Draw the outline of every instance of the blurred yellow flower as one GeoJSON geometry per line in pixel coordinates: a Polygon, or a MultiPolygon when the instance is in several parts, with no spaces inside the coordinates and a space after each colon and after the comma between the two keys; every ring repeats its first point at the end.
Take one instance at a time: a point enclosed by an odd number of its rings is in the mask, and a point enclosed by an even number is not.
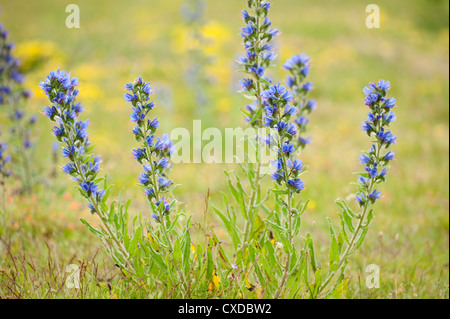
{"type": "Polygon", "coordinates": [[[81,84],[86,81],[89,80],[94,81],[99,79],[103,77],[107,74],[106,70],[101,66],[97,64],[85,63],[77,65],[74,69],[73,69],[71,73],[76,76],[79,80],[81,84]]]}
{"type": "Polygon", "coordinates": [[[83,100],[93,100],[102,98],[104,95],[103,91],[101,90],[100,86],[94,83],[82,83],[80,90],[80,96],[81,94],[83,100]]]}
{"type": "Polygon", "coordinates": [[[173,41],[174,50],[179,53],[184,53],[189,50],[200,49],[207,55],[219,55],[229,39],[231,34],[227,27],[215,21],[210,21],[199,30],[200,34],[199,35],[202,40],[202,44],[194,33],[195,31],[185,26],[181,25],[175,26],[173,33],[174,33],[174,43],[173,41]]]}
{"type": "Polygon", "coordinates": [[[65,58],[61,51],[54,42],[46,41],[34,40],[16,44],[15,52],[16,56],[20,59],[21,63],[20,67],[22,72],[26,72],[41,65],[50,61],[54,64],[62,64],[65,58]]]}
{"type": "Polygon", "coordinates": [[[224,98],[226,97],[219,99],[217,102],[217,110],[221,112],[228,112],[231,108],[231,100],[228,98],[224,98]]]}

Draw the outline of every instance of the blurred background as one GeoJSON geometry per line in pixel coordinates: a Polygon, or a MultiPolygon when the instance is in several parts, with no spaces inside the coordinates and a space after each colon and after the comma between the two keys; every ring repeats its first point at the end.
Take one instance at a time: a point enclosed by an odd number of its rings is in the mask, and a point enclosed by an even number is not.
{"type": "MultiPolygon", "coordinates": [[[[376,205],[376,216],[366,243],[349,266],[353,297],[404,298],[448,298],[449,158],[449,2],[443,0],[377,1],[381,17],[379,30],[366,28],[366,7],[372,1],[342,0],[303,1],[297,0],[275,0],[270,13],[274,26],[282,32],[275,42],[278,57],[270,76],[283,83],[287,74],[282,69],[283,62],[294,54],[304,52],[312,58],[310,78],[315,88],[310,96],[318,101],[318,109],[312,114],[308,130],[313,140],[300,157],[309,169],[304,176],[307,189],[301,196],[312,200],[304,221],[304,232],[312,232],[325,259],[328,244],[327,215],[338,223],[338,209],[333,200],[350,196],[356,190],[349,183],[356,179],[351,173],[362,169],[358,159],[361,151],[370,148],[370,140],[362,132],[360,123],[365,120],[367,109],[364,105],[362,88],[370,82],[385,79],[392,83],[391,95],[397,99],[397,120],[392,127],[399,139],[393,150],[396,154],[386,184],[381,185],[382,199],[376,205]],[[365,267],[368,263],[380,265],[382,289],[369,290],[364,287],[365,267]]],[[[123,197],[133,197],[133,209],[148,214],[147,203],[136,180],[141,169],[131,156],[131,149],[137,145],[131,132],[130,110],[123,98],[125,84],[140,76],[152,83],[157,107],[152,115],[160,118],[160,132],[168,132],[177,127],[184,127],[191,131],[193,119],[201,119],[203,129],[210,127],[226,128],[246,125],[239,109],[248,102],[238,94],[238,81],[242,78],[235,60],[244,52],[239,31],[243,24],[240,13],[246,6],[245,0],[205,1],[205,9],[197,22],[188,22],[182,0],[89,1],[81,0],[76,2],[80,9],[80,29],[69,29],[65,26],[67,1],[45,0],[36,1],[0,0],[0,20],[10,32],[10,39],[16,43],[14,54],[21,59],[27,87],[34,93],[27,106],[29,113],[38,113],[49,103],[37,85],[50,71],[60,68],[70,71],[81,83],[80,101],[87,106],[82,117],[91,121],[89,132],[96,154],[103,155],[103,171],[115,186],[115,196],[123,190],[123,197]],[[196,62],[203,69],[198,75],[196,62]]],[[[38,194],[26,199],[10,198],[11,222],[16,232],[17,247],[39,261],[45,257],[33,255],[44,242],[59,254],[61,263],[75,255],[84,258],[101,245],[79,222],[80,217],[89,218],[89,211],[70,180],[58,170],[57,178],[44,184],[38,194]]],[[[180,185],[174,195],[201,226],[212,222],[220,230],[221,226],[209,210],[205,215],[205,198],[210,190],[210,200],[220,206],[221,191],[227,191],[223,170],[233,166],[224,164],[179,164],[172,169],[171,178],[180,185]]],[[[40,178],[46,179],[53,166],[51,125],[43,116],[39,116],[35,140],[34,159],[40,178]]],[[[56,165],[63,165],[61,157],[56,165]]]]}

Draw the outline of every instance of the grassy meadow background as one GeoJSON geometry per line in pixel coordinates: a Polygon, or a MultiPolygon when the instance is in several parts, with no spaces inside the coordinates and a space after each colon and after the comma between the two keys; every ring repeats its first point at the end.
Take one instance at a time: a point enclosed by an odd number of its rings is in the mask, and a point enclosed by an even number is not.
{"type": "MultiPolygon", "coordinates": [[[[370,148],[370,141],[363,133],[360,125],[369,110],[364,106],[362,88],[369,82],[383,78],[392,81],[391,95],[397,98],[397,120],[392,127],[399,140],[393,148],[396,154],[387,183],[381,186],[382,198],[375,207],[376,217],[363,247],[352,258],[346,272],[351,278],[348,298],[449,298],[449,292],[449,3],[443,0],[377,1],[381,11],[381,29],[369,29],[365,27],[367,1],[343,0],[275,0],[270,14],[274,26],[283,33],[276,39],[277,67],[270,71],[274,78],[284,81],[283,62],[293,54],[303,52],[312,57],[311,79],[316,87],[310,97],[317,99],[318,109],[312,114],[309,130],[313,142],[300,156],[309,169],[304,177],[307,188],[301,196],[313,199],[304,218],[303,235],[310,231],[316,241],[322,263],[326,262],[328,247],[327,215],[337,224],[339,211],[333,200],[339,197],[345,198],[353,193],[354,172],[361,169],[358,159],[361,150],[370,148]],[[368,290],[365,286],[365,267],[370,264],[380,265],[381,288],[368,290]]],[[[30,113],[38,113],[49,103],[37,86],[49,72],[59,67],[69,71],[81,81],[80,101],[86,105],[82,118],[92,120],[88,131],[96,153],[103,156],[103,171],[115,185],[114,194],[133,199],[132,210],[149,216],[148,206],[136,179],[141,169],[131,156],[131,149],[137,145],[131,133],[130,110],[123,98],[123,85],[141,75],[154,86],[156,108],[153,115],[160,118],[160,132],[183,126],[192,131],[192,120],[201,118],[203,128],[245,126],[239,109],[247,102],[237,93],[240,74],[235,60],[243,51],[238,29],[243,25],[239,14],[247,2],[243,0],[208,0],[203,35],[209,40],[203,50],[212,58],[207,70],[213,82],[204,88],[209,97],[208,105],[199,116],[196,110],[194,92],[185,82],[184,71],[188,63],[187,52],[191,45],[186,39],[186,27],[180,14],[181,0],[90,1],[80,0],[81,29],[69,29],[65,27],[67,1],[45,0],[36,1],[0,0],[0,20],[10,32],[10,39],[16,43],[15,54],[20,57],[27,76],[26,84],[34,93],[27,106],[30,113]]],[[[93,219],[73,182],[59,170],[55,179],[48,178],[53,167],[51,124],[40,114],[35,136],[34,166],[41,183],[31,197],[22,198],[10,192],[7,203],[9,232],[0,242],[0,298],[59,298],[72,297],[95,298],[145,297],[132,289],[123,289],[120,273],[101,246],[100,241],[79,222],[80,217],[93,219]],[[67,289],[64,285],[67,264],[83,264],[83,289],[67,289]]],[[[233,168],[225,164],[181,164],[175,166],[170,176],[179,186],[174,195],[194,217],[196,240],[202,240],[202,230],[211,223],[223,239],[228,239],[220,223],[206,207],[205,200],[209,189],[210,202],[220,206],[221,192],[227,190],[223,170],[233,168]]],[[[64,164],[59,155],[57,166],[64,164]]]]}

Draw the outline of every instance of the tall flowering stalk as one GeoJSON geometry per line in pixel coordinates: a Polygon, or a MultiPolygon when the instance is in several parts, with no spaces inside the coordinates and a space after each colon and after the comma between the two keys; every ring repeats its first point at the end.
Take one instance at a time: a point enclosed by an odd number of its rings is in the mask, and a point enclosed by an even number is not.
{"type": "MultiPolygon", "coordinates": [[[[27,116],[24,106],[25,102],[30,96],[29,91],[23,88],[23,84],[25,77],[19,70],[20,61],[12,55],[14,44],[8,40],[8,32],[0,23],[0,106],[9,118],[11,122],[10,135],[11,133],[10,144],[15,149],[12,153],[14,163],[20,164],[22,173],[21,179],[23,184],[23,190],[29,193],[32,191],[32,174],[30,166],[30,154],[32,145],[31,138],[31,130],[37,120],[36,116],[27,116]]],[[[19,173],[19,169],[15,169],[16,173],[19,173]]]]}
{"type": "MultiPolygon", "coordinates": [[[[242,65],[244,73],[250,76],[240,81],[241,89],[244,96],[253,102],[245,107],[242,111],[248,124],[255,128],[263,128],[263,119],[264,105],[261,94],[271,84],[272,80],[265,76],[267,70],[270,66],[275,58],[275,54],[273,50],[272,39],[279,34],[278,30],[271,27],[272,23],[268,15],[271,3],[267,1],[257,0],[247,0],[248,10],[242,10],[242,17],[247,26],[241,28],[241,37],[243,38],[246,55],[239,58],[238,62],[242,65]]],[[[243,237],[243,248],[244,254],[252,232],[255,231],[255,220],[257,217],[259,209],[263,203],[261,195],[260,183],[262,179],[261,170],[261,151],[259,141],[263,136],[256,136],[256,168],[249,164],[249,173],[245,172],[248,177],[252,188],[244,215],[246,218],[243,237]]]]}
{"type": "MultiPolygon", "coordinates": [[[[5,230],[5,225],[4,225],[6,217],[6,180],[12,173],[8,166],[11,160],[11,156],[7,154],[8,146],[4,143],[0,143],[0,186],[2,195],[1,200],[2,201],[1,212],[2,225],[3,233],[5,230]]],[[[1,130],[0,135],[1,137],[1,130]]]]}
{"type": "Polygon", "coordinates": [[[298,111],[295,121],[298,130],[296,141],[297,146],[303,149],[311,140],[311,136],[305,137],[305,135],[309,121],[308,117],[316,108],[316,101],[313,99],[307,99],[308,95],[313,89],[313,82],[305,81],[310,71],[310,58],[304,52],[301,55],[297,54],[286,61],[283,68],[291,74],[287,76],[286,86],[291,90],[294,96],[293,106],[297,107],[298,111]]]}
{"type": "Polygon", "coordinates": [[[174,146],[166,133],[161,137],[155,137],[155,132],[159,126],[159,122],[157,118],[151,119],[147,118],[148,113],[155,107],[154,103],[149,101],[153,91],[151,90],[150,83],[145,83],[142,78],[138,78],[132,83],[128,83],[124,88],[130,92],[125,94],[125,100],[131,104],[132,113],[131,116],[131,121],[137,125],[133,128],[133,133],[137,141],[141,143],[141,147],[133,150],[133,157],[142,165],[144,172],[139,175],[139,184],[145,188],[144,192],[151,205],[153,212],[152,217],[160,226],[165,241],[163,246],[167,248],[169,252],[173,252],[173,246],[167,230],[167,223],[171,211],[176,203],[176,201],[169,202],[164,195],[170,192],[174,188],[173,181],[168,179],[167,173],[171,166],[169,159],[174,150],[174,146]]]}
{"type": "Polygon", "coordinates": [[[275,168],[272,174],[272,178],[277,184],[281,186],[282,190],[275,191],[277,195],[286,195],[286,200],[280,202],[282,203],[280,211],[284,214],[281,218],[278,211],[274,211],[275,216],[274,221],[267,221],[277,231],[278,236],[282,237],[287,244],[286,251],[286,258],[282,277],[274,295],[277,299],[283,290],[290,268],[294,248],[293,237],[298,231],[293,229],[293,220],[299,220],[300,215],[294,205],[294,196],[305,189],[304,182],[298,177],[302,174],[303,168],[303,164],[301,160],[295,158],[298,151],[294,143],[297,133],[296,124],[292,121],[292,117],[297,114],[297,107],[290,104],[294,99],[292,93],[280,84],[268,87],[270,88],[262,92],[262,97],[265,107],[264,125],[272,129],[276,132],[268,135],[265,143],[276,151],[277,159],[271,163],[275,168]]]}
{"type": "Polygon", "coordinates": [[[242,15],[247,26],[241,28],[241,35],[244,41],[244,47],[246,51],[246,55],[237,60],[243,67],[243,72],[250,76],[240,81],[241,90],[245,97],[254,101],[252,104],[247,105],[245,110],[242,110],[248,123],[255,127],[263,127],[262,116],[264,109],[261,97],[262,91],[266,89],[272,82],[269,78],[265,76],[267,70],[276,56],[273,50],[272,39],[279,34],[278,30],[271,27],[272,23],[268,15],[271,3],[267,1],[257,0],[247,0],[249,10],[243,10],[242,15]]]}
{"type": "MultiPolygon", "coordinates": [[[[128,92],[124,95],[125,99],[131,106],[131,120],[135,125],[132,131],[135,137],[136,141],[140,143],[140,147],[133,149],[132,153],[136,161],[142,165],[143,171],[138,178],[140,184],[144,189],[144,193],[149,201],[152,217],[157,226],[156,230],[148,223],[148,238],[150,243],[149,250],[152,250],[153,258],[162,258],[159,267],[166,271],[167,280],[182,281],[183,287],[188,288],[186,277],[191,269],[190,258],[191,243],[190,238],[190,217],[183,229],[181,234],[177,233],[178,220],[183,214],[175,208],[177,201],[173,199],[170,203],[169,194],[175,187],[173,181],[168,178],[168,172],[172,165],[169,160],[171,155],[175,150],[175,146],[166,133],[159,137],[154,136],[159,125],[158,118],[148,118],[148,114],[156,105],[150,101],[150,96],[154,93],[151,89],[150,83],[139,77],[133,82],[126,84],[125,88],[128,92]],[[170,255],[170,260],[165,257],[170,255]]],[[[161,280],[164,273],[158,275],[161,280]]]]}
{"type": "Polygon", "coordinates": [[[205,112],[205,108],[208,106],[209,98],[205,88],[211,82],[205,70],[205,66],[209,63],[210,57],[204,52],[203,45],[205,45],[206,40],[202,34],[202,29],[205,23],[204,14],[206,7],[206,2],[203,0],[185,0],[180,10],[183,18],[186,24],[186,28],[192,38],[194,45],[188,51],[188,65],[185,71],[185,79],[186,83],[192,90],[195,100],[195,110],[197,115],[201,115],[205,112]]]}
{"type": "Polygon", "coordinates": [[[343,272],[348,261],[348,257],[360,248],[365,238],[374,215],[372,207],[381,196],[381,193],[376,186],[385,181],[389,162],[394,159],[395,154],[389,150],[391,145],[396,143],[396,137],[389,128],[390,124],[397,118],[393,110],[397,99],[388,96],[388,91],[392,88],[389,81],[381,80],[376,83],[371,83],[363,89],[366,96],[365,105],[369,107],[370,111],[367,116],[367,120],[361,126],[368,136],[374,138],[372,147],[361,155],[359,159],[366,172],[360,173],[356,185],[358,189],[356,196],[356,201],[360,208],[361,213],[354,213],[344,200],[338,200],[337,204],[342,208],[341,221],[341,229],[338,239],[332,232],[332,242],[330,250],[330,273],[319,286],[315,294],[319,297],[328,296],[338,285],[342,285],[344,279],[343,272]],[[328,285],[337,274],[341,275],[330,289],[328,285]],[[342,244],[338,246],[338,242],[347,244],[345,251],[342,244]],[[352,223],[356,219],[356,226],[352,223]]]}
{"type": "Polygon", "coordinates": [[[45,81],[41,82],[40,86],[52,105],[43,109],[45,115],[56,124],[52,130],[54,135],[62,146],[62,154],[69,162],[62,167],[63,171],[70,176],[78,185],[78,189],[83,197],[87,199],[90,212],[99,216],[103,226],[100,230],[95,228],[86,221],[81,220],[94,234],[98,235],[119,266],[133,272],[130,260],[130,255],[124,242],[125,228],[121,234],[117,231],[127,223],[123,214],[118,217],[114,216],[115,211],[113,205],[110,209],[106,203],[110,190],[107,186],[105,179],[103,189],[100,183],[103,179],[97,177],[100,170],[100,157],[89,154],[92,147],[88,138],[87,128],[90,120],[82,122],[79,117],[85,107],[76,101],[79,92],[77,88],[78,82],[77,78],[71,78],[66,71],[58,70],[49,74],[45,81]]]}

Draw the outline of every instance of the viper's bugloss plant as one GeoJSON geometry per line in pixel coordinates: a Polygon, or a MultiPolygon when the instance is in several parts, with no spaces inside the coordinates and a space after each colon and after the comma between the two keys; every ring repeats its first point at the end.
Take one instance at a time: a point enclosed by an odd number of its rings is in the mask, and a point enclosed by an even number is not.
{"type": "Polygon", "coordinates": [[[106,204],[111,188],[107,186],[106,178],[99,178],[100,164],[100,157],[90,154],[92,147],[88,138],[87,128],[90,121],[78,120],[85,107],[76,101],[79,92],[77,88],[78,82],[77,78],[71,78],[66,71],[58,70],[50,73],[46,79],[40,83],[40,87],[47,96],[52,105],[43,109],[43,114],[56,124],[52,130],[56,138],[62,146],[62,156],[67,159],[68,163],[62,166],[62,170],[76,182],[81,195],[87,199],[89,208],[92,214],[97,214],[103,226],[99,229],[92,226],[85,220],[81,220],[93,233],[99,237],[114,260],[120,268],[125,269],[136,276],[138,273],[133,264],[135,252],[130,245],[130,241],[135,240],[137,245],[138,238],[130,239],[126,225],[128,224],[128,215],[127,210],[129,202],[125,205],[118,203],[117,207],[115,202],[109,206],[106,204]]]}
{"type": "Polygon", "coordinates": [[[275,133],[269,134],[266,139],[266,144],[276,152],[277,158],[271,163],[274,167],[272,178],[282,188],[275,191],[277,201],[280,205],[279,209],[272,212],[273,217],[266,221],[273,229],[281,240],[288,245],[285,249],[286,253],[286,257],[284,269],[278,288],[274,295],[276,299],[283,290],[288,275],[291,259],[295,254],[293,243],[294,236],[298,233],[298,229],[300,225],[300,215],[297,210],[293,207],[295,194],[300,193],[305,187],[304,182],[299,178],[303,170],[303,164],[301,160],[296,157],[298,152],[295,142],[297,131],[296,124],[290,119],[297,114],[297,107],[290,104],[294,99],[292,93],[280,84],[271,86],[261,94],[265,106],[264,125],[273,129],[275,133]],[[286,200],[282,200],[279,196],[286,195],[286,200]]]}
{"type": "Polygon", "coordinates": [[[180,9],[184,22],[185,20],[186,31],[189,35],[189,39],[193,42],[186,55],[187,61],[187,66],[185,69],[185,81],[191,92],[194,96],[195,104],[195,113],[198,115],[204,115],[210,105],[211,99],[208,95],[207,88],[211,81],[209,76],[205,69],[207,65],[211,62],[211,56],[205,53],[204,47],[207,43],[207,39],[204,37],[202,29],[205,25],[205,16],[206,2],[203,0],[185,0],[180,9]]]}
{"type": "Polygon", "coordinates": [[[62,156],[68,159],[69,163],[62,166],[63,171],[72,177],[78,184],[78,188],[83,196],[88,199],[88,205],[92,212],[96,213],[106,192],[98,184],[97,176],[100,169],[100,157],[89,155],[90,145],[87,130],[89,124],[89,120],[82,122],[79,118],[80,112],[81,114],[85,106],[75,102],[79,91],[77,88],[78,82],[78,78],[71,78],[67,72],[59,70],[55,72],[51,72],[45,81],[41,82],[40,86],[49,99],[54,104],[50,107],[44,107],[43,110],[45,115],[56,124],[52,130],[55,137],[63,145],[62,150],[62,156]]]}
{"type": "Polygon", "coordinates": [[[245,55],[239,58],[237,62],[242,66],[241,72],[247,76],[240,81],[241,93],[252,102],[242,109],[246,122],[258,131],[255,139],[247,139],[248,145],[244,154],[246,166],[241,165],[242,171],[248,180],[251,189],[246,191],[237,173],[233,171],[226,173],[231,192],[238,204],[245,222],[244,229],[240,230],[237,225],[235,216],[229,214],[228,199],[225,198],[228,214],[223,214],[214,206],[214,210],[226,225],[228,230],[231,234],[236,251],[235,258],[235,263],[241,266],[246,279],[250,267],[254,260],[248,252],[250,242],[259,236],[260,227],[264,223],[259,215],[260,210],[267,210],[263,204],[269,199],[269,191],[266,196],[262,196],[261,182],[266,175],[262,170],[262,152],[264,148],[263,143],[264,136],[260,131],[263,126],[264,105],[262,91],[269,89],[272,81],[267,75],[267,71],[273,62],[276,56],[273,49],[272,40],[279,34],[278,30],[272,27],[272,23],[268,15],[272,3],[262,0],[247,0],[248,9],[242,11],[242,18],[245,24],[240,33],[243,40],[245,55]],[[254,163],[248,151],[249,147],[254,150],[254,163]],[[235,185],[232,179],[233,175],[235,179],[235,185]]]}
{"type": "Polygon", "coordinates": [[[329,259],[329,271],[327,276],[320,276],[315,288],[310,294],[314,297],[327,297],[340,295],[349,280],[345,278],[344,271],[349,258],[363,243],[374,215],[372,206],[381,196],[381,191],[377,189],[380,183],[385,182],[388,166],[396,154],[390,151],[390,146],[396,142],[396,137],[389,128],[390,124],[397,118],[393,110],[397,99],[388,96],[388,91],[392,88],[389,81],[381,80],[376,83],[371,83],[362,90],[366,94],[365,104],[370,110],[366,121],[362,123],[362,127],[366,134],[373,139],[372,147],[359,157],[360,163],[364,165],[365,172],[359,173],[358,182],[353,184],[357,187],[356,201],[361,212],[356,213],[352,210],[345,200],[339,199],[335,202],[342,208],[341,219],[341,228],[337,236],[330,221],[331,245],[329,259]],[[337,275],[337,280],[333,280],[337,275]]]}
{"type": "Polygon", "coordinates": [[[56,138],[62,145],[62,154],[69,162],[61,167],[77,184],[81,195],[87,199],[89,210],[100,218],[101,226],[96,228],[83,219],[81,220],[91,232],[98,236],[113,259],[125,276],[148,292],[156,286],[162,287],[156,294],[168,293],[174,285],[182,283],[183,289],[179,289],[182,296],[193,286],[186,283],[187,274],[194,269],[191,258],[190,217],[180,232],[179,221],[185,217],[185,213],[175,209],[176,200],[169,203],[168,193],[173,187],[173,183],[167,179],[167,170],[169,166],[168,157],[174,149],[166,134],[161,138],[153,136],[159,123],[157,119],[151,120],[146,118],[148,113],[154,106],[153,102],[149,102],[149,97],[152,93],[150,85],[139,79],[125,86],[129,92],[125,95],[126,100],[131,103],[133,112],[130,119],[136,124],[133,133],[142,146],[133,150],[133,154],[138,162],[143,165],[144,172],[139,176],[139,180],[150,203],[150,210],[136,216],[130,224],[128,209],[131,203],[130,199],[124,204],[119,201],[107,202],[111,189],[104,178],[98,176],[100,171],[100,158],[91,154],[92,147],[88,138],[87,128],[89,121],[80,121],[79,117],[85,107],[76,101],[79,92],[77,88],[78,80],[72,77],[65,71],[58,70],[50,74],[40,85],[53,106],[44,107],[44,115],[56,124],[52,131],[56,138]],[[156,223],[156,227],[152,224],[151,219],[156,223]],[[133,228],[130,234],[129,225],[133,228]],[[147,237],[143,234],[147,229],[147,237]]]}
{"type": "Polygon", "coordinates": [[[241,36],[243,39],[246,52],[245,56],[240,57],[238,62],[243,68],[242,72],[250,76],[240,81],[241,90],[245,97],[255,102],[248,105],[242,110],[248,123],[255,127],[262,127],[262,116],[264,108],[261,98],[261,94],[273,81],[265,75],[267,70],[274,60],[276,56],[273,50],[272,39],[278,35],[280,32],[272,27],[272,23],[268,15],[271,4],[270,2],[261,0],[247,0],[248,10],[242,10],[242,17],[247,26],[241,28],[241,36]]]}
{"type": "Polygon", "coordinates": [[[12,52],[14,45],[8,38],[9,32],[0,23],[0,109],[10,121],[10,126],[9,130],[10,136],[8,140],[11,147],[11,154],[13,158],[13,163],[15,167],[15,173],[22,178],[23,190],[29,193],[32,191],[32,170],[30,166],[31,160],[30,158],[32,145],[31,136],[31,131],[37,119],[35,115],[29,116],[25,109],[26,100],[30,97],[30,92],[23,87],[25,77],[20,71],[20,61],[13,56],[12,52]]]}
{"type": "MultiPolygon", "coordinates": [[[[13,172],[9,169],[8,169],[7,165],[11,160],[11,156],[7,154],[8,146],[4,143],[0,143],[0,175],[2,179],[1,185],[3,186],[4,184],[4,180],[9,177],[12,173],[13,172]]],[[[0,130],[0,135],[1,137],[2,133],[0,130]]]]}
{"type": "Polygon", "coordinates": [[[309,120],[309,116],[316,108],[316,101],[313,99],[307,99],[308,95],[313,89],[313,83],[306,81],[310,71],[311,66],[310,63],[310,58],[304,53],[293,56],[285,62],[283,68],[291,74],[287,76],[286,86],[291,90],[294,96],[293,106],[297,107],[298,110],[295,122],[297,126],[297,136],[295,142],[302,150],[311,140],[310,136],[306,137],[305,134],[309,120]]]}
{"type": "MultiPolygon", "coordinates": [[[[226,172],[230,191],[237,205],[233,205],[224,192],[224,209],[212,205],[215,212],[223,222],[232,242],[232,259],[222,246],[225,242],[219,239],[211,225],[205,245],[192,243],[190,234],[191,220],[170,193],[175,185],[169,176],[170,156],[175,150],[167,134],[158,135],[159,119],[149,115],[156,110],[151,86],[141,78],[125,85],[125,99],[131,106],[132,133],[139,144],[131,153],[142,168],[137,180],[150,206],[129,221],[130,199],[124,204],[117,201],[107,202],[111,189],[104,178],[100,177],[100,158],[91,154],[92,147],[87,134],[88,121],[78,120],[84,107],[76,101],[78,94],[78,80],[64,71],[52,72],[40,85],[52,104],[44,109],[44,113],[54,124],[53,133],[62,146],[62,155],[69,161],[61,168],[75,180],[81,195],[87,199],[89,209],[100,218],[100,227],[94,227],[86,221],[82,220],[92,233],[98,236],[117,265],[126,277],[153,296],[192,297],[220,297],[223,291],[231,291],[228,295],[237,298],[338,298],[343,296],[348,288],[348,279],[344,272],[350,256],[362,245],[374,216],[373,205],[382,196],[378,185],[385,181],[389,164],[396,155],[389,149],[397,140],[389,126],[397,117],[392,111],[397,101],[388,95],[390,83],[383,80],[370,84],[363,90],[366,95],[365,102],[370,111],[362,125],[363,130],[372,140],[372,147],[358,158],[364,167],[364,172],[358,173],[356,203],[350,204],[341,199],[335,200],[341,209],[339,232],[335,231],[332,221],[328,218],[331,241],[327,262],[321,263],[311,234],[301,234],[302,215],[306,212],[309,201],[301,198],[305,185],[302,176],[305,171],[303,163],[299,157],[309,139],[303,136],[306,130],[307,116],[315,109],[315,100],[306,100],[313,83],[305,81],[309,71],[309,57],[303,54],[292,57],[283,65],[291,74],[288,78],[286,87],[266,77],[266,72],[275,57],[270,41],[280,32],[272,28],[268,14],[271,4],[262,0],[248,0],[248,10],[242,11],[246,26],[241,29],[247,55],[239,60],[247,77],[240,82],[244,96],[253,101],[243,112],[248,125],[259,130],[255,138],[247,138],[247,144],[256,151],[255,162],[251,161],[249,150],[245,150],[245,165],[239,165],[249,185],[242,183],[240,175],[234,171],[226,172]],[[270,149],[274,156],[270,173],[263,171],[260,152],[270,149]],[[263,180],[269,174],[273,182],[263,197],[263,180]],[[244,223],[243,227],[237,217],[237,210],[241,213],[244,223]],[[262,128],[270,129],[270,134],[262,133],[262,128]]],[[[0,164],[4,158],[2,145],[0,155],[0,164]]]]}
{"type": "Polygon", "coordinates": [[[169,236],[168,229],[171,224],[170,214],[176,203],[175,199],[170,203],[167,195],[174,187],[174,183],[168,177],[168,171],[171,166],[169,159],[171,154],[175,151],[173,144],[166,133],[161,137],[156,137],[155,132],[159,126],[159,122],[157,118],[151,119],[146,116],[155,106],[154,102],[149,102],[150,96],[154,93],[151,89],[150,83],[145,83],[141,77],[132,82],[125,85],[125,89],[129,92],[124,95],[126,101],[130,103],[132,111],[131,117],[131,121],[137,125],[132,130],[137,142],[141,143],[140,148],[133,149],[132,153],[135,159],[142,165],[143,171],[138,177],[140,185],[144,188],[144,192],[151,206],[153,212],[152,217],[160,227],[162,236],[153,237],[164,241],[159,243],[170,252],[173,252],[173,243],[169,236]]]}
{"type": "MultiPolygon", "coordinates": [[[[9,164],[11,160],[11,156],[7,154],[8,148],[7,144],[3,143],[0,140],[0,186],[2,194],[2,198],[1,199],[2,203],[1,210],[1,214],[0,219],[4,220],[6,212],[6,180],[12,173],[12,172],[9,167],[9,164]]],[[[1,137],[2,133],[0,130],[0,135],[1,137]]],[[[3,222],[2,224],[3,229],[4,231],[3,222]]]]}

